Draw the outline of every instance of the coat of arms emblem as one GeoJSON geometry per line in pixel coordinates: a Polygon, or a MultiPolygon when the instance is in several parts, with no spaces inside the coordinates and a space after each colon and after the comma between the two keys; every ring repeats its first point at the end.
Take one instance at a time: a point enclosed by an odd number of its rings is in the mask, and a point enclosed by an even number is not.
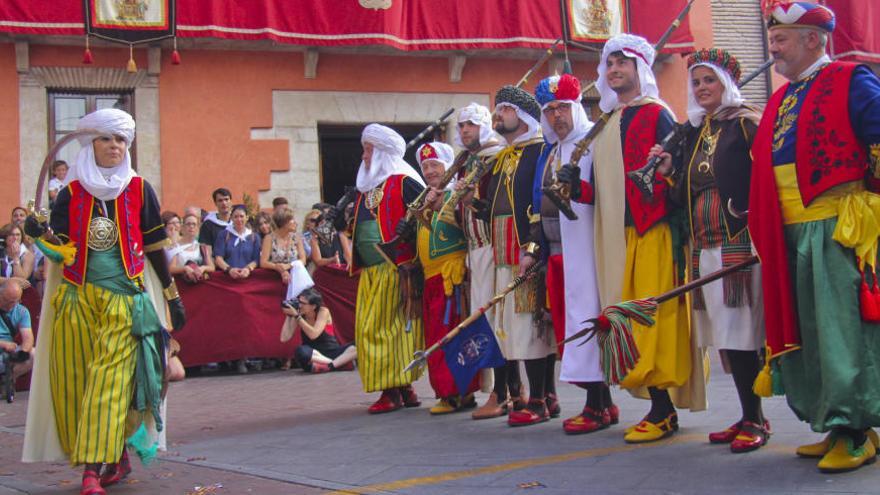
{"type": "Polygon", "coordinates": [[[379,10],[386,10],[390,8],[392,4],[392,0],[358,0],[359,4],[363,7],[368,9],[379,10]]]}

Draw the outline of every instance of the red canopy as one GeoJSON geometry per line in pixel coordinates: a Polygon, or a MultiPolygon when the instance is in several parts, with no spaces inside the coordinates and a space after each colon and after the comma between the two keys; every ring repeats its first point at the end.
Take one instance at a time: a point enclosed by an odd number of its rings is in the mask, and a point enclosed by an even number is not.
{"type": "Polygon", "coordinates": [[[832,37],[831,50],[835,58],[865,62],[880,63],[880,4],[874,1],[852,0],[824,0],[824,4],[835,12],[837,25],[832,37]]]}
{"type": "MultiPolygon", "coordinates": [[[[261,1],[190,0],[177,3],[177,35],[183,37],[208,37],[251,40],[269,39],[277,42],[304,45],[386,45],[402,50],[446,50],[528,48],[543,48],[562,36],[562,19],[559,0],[336,0],[332,1],[270,0],[261,1]],[[387,9],[366,7],[389,5],[387,9]]],[[[46,35],[83,35],[83,2],[79,0],[3,0],[0,4],[0,32],[46,35]]],[[[628,17],[631,31],[656,41],[687,0],[630,0],[628,17]]],[[[694,41],[686,21],[674,34],[668,45],[671,51],[687,51],[694,41]]],[[[569,9],[584,2],[565,2],[569,9]]]]}

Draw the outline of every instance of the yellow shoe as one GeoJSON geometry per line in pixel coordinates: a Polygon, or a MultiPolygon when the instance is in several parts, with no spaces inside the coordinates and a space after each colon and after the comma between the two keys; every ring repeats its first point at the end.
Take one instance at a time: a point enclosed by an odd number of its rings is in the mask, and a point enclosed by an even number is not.
{"type": "MultiPolygon", "coordinates": [[[[812,458],[820,458],[829,452],[831,440],[831,432],[822,441],[815,443],[801,446],[796,449],[796,454],[801,457],[812,458]]],[[[876,451],[880,446],[880,438],[875,430],[868,428],[865,433],[873,445],[876,451]]]]}
{"type": "Polygon", "coordinates": [[[644,420],[625,434],[624,439],[627,443],[645,443],[660,440],[673,434],[674,430],[669,416],[658,423],[654,423],[644,420]]]}
{"type": "MultiPolygon", "coordinates": [[[[672,412],[667,418],[669,421],[673,431],[678,431],[679,428],[677,412],[672,412]]],[[[627,427],[624,431],[625,435],[633,431],[641,425],[642,423],[647,421],[647,414],[640,423],[627,427]]]]}
{"type": "Polygon", "coordinates": [[[457,409],[446,399],[440,399],[429,411],[431,415],[440,415],[454,413],[457,409]]]}
{"type": "Polygon", "coordinates": [[[827,454],[824,455],[817,465],[820,471],[827,473],[845,472],[853,470],[876,461],[877,450],[872,441],[866,440],[862,446],[854,448],[852,439],[844,435],[836,435],[830,438],[831,447],[827,454]]]}

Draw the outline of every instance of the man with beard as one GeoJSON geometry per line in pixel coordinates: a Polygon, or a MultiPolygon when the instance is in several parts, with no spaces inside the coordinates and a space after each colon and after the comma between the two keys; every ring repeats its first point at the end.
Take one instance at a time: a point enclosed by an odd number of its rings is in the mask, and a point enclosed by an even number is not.
{"type": "Polygon", "coordinates": [[[792,410],[816,432],[831,432],[822,442],[798,447],[797,455],[819,458],[818,467],[823,472],[849,471],[875,461],[877,434],[870,429],[880,424],[880,354],[878,300],[868,287],[873,283],[876,291],[877,225],[880,209],[877,191],[880,180],[880,81],[868,67],[829,59],[825,49],[835,25],[835,15],[826,7],[802,1],[774,7],[769,13],[769,49],[776,63],[775,70],[789,80],[769,100],[752,146],[753,166],[750,196],[749,230],[762,263],[768,359],[774,385],[780,385],[792,410]]]}
{"type": "MultiPolygon", "coordinates": [[[[542,79],[536,90],[536,98],[542,106],[541,123],[544,137],[552,147],[538,166],[535,183],[535,204],[540,205],[541,222],[534,224],[532,237],[542,239],[541,246],[548,263],[547,282],[548,298],[557,341],[578,332],[586,320],[597,316],[601,310],[593,250],[593,193],[588,184],[581,182],[589,179],[592,172],[592,157],[586,152],[575,163],[571,163],[573,151],[593,125],[581,104],[581,88],[578,79],[569,73],[542,79]],[[574,221],[560,214],[560,209],[541,191],[557,181],[571,186],[572,211],[578,216],[574,221]]],[[[581,413],[564,421],[563,430],[570,434],[582,434],[600,430],[618,421],[619,410],[611,401],[610,388],[605,384],[600,362],[597,340],[593,339],[582,346],[580,342],[568,343],[562,351],[562,366],[560,379],[575,384],[587,391],[586,403],[581,413]]]]}
{"type": "MultiPolygon", "coordinates": [[[[517,275],[521,275],[539,259],[540,247],[530,235],[532,223],[540,222],[540,217],[532,203],[532,189],[537,163],[544,147],[539,125],[540,107],[534,97],[520,88],[505,85],[495,96],[495,129],[508,143],[497,155],[488,184],[487,195],[495,268],[495,292],[502,291],[517,275]]],[[[495,396],[500,403],[508,405],[507,396],[519,397],[519,384],[508,380],[519,360],[524,360],[529,386],[530,397],[526,406],[520,410],[509,410],[508,423],[511,427],[537,424],[559,414],[559,406],[555,398],[554,375],[548,372],[548,363],[554,363],[555,336],[552,331],[536,323],[532,314],[539,308],[538,279],[533,276],[529,281],[519,287],[499,305],[494,314],[494,329],[504,356],[508,361],[506,366],[495,368],[495,396]]]]}
{"type": "MultiPolygon", "coordinates": [[[[668,184],[659,173],[655,179],[653,196],[646,196],[625,173],[645,166],[650,148],[674,128],[674,117],[661,100],[651,68],[655,55],[654,49],[643,37],[621,34],[610,39],[603,48],[597,83],[602,111],[611,113],[608,122],[594,143],[595,251],[600,299],[605,306],[618,302],[656,296],[673,288],[684,279],[685,261],[685,237],[678,226],[684,220],[667,199],[668,184]]],[[[633,334],[640,356],[636,365],[620,382],[621,387],[640,397],[650,396],[651,408],[642,421],[626,430],[625,440],[632,443],[651,442],[672,435],[678,428],[678,418],[670,391],[674,391],[679,407],[693,401],[691,409],[704,407],[700,400],[704,395],[690,396],[685,385],[692,385],[692,377],[702,377],[701,358],[693,368],[687,301],[682,297],[660,304],[652,328],[633,323],[633,334]]]]}
{"type": "MultiPolygon", "coordinates": [[[[485,194],[490,174],[484,174],[478,188],[472,184],[459,205],[459,214],[468,249],[467,257],[469,282],[469,301],[472,309],[482,306],[494,296],[494,262],[489,223],[470,206],[474,202],[480,203],[485,200],[485,194]]],[[[502,149],[501,136],[494,132],[492,125],[492,116],[488,108],[476,103],[471,103],[460,111],[458,117],[456,144],[464,149],[456,158],[454,165],[466,162],[474,155],[491,167],[498,152],[502,149]]],[[[472,413],[473,419],[485,419],[497,417],[507,413],[507,389],[505,384],[504,393],[500,401],[494,390],[485,404],[472,413]]],[[[471,163],[458,173],[460,178],[455,187],[458,192],[466,186],[464,178],[469,176],[481,164],[471,163]]],[[[484,390],[492,389],[493,370],[489,369],[482,371],[481,384],[484,390]]],[[[520,384],[518,368],[512,367],[514,374],[509,374],[508,381],[515,383],[515,392],[519,394],[520,384]]],[[[493,309],[486,314],[489,321],[493,321],[493,309]]]]}

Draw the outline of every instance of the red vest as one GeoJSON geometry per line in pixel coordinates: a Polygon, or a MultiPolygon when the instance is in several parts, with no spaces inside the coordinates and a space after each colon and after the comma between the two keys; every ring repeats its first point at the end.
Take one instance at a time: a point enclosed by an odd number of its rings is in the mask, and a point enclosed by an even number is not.
{"type": "MultiPolygon", "coordinates": [[[[134,278],[142,274],[145,266],[143,247],[143,236],[140,223],[142,206],[144,202],[143,181],[142,177],[134,177],[124,191],[115,201],[115,221],[119,235],[119,242],[122,260],[129,278],[134,278]]],[[[71,195],[68,212],[69,218],[69,238],[77,248],[74,263],[64,268],[63,275],[66,280],[78,286],[82,286],[85,280],[88,257],[88,232],[93,213],[95,198],[76,180],[69,185],[71,195]]]]}
{"type": "MultiPolygon", "coordinates": [[[[624,167],[624,173],[639,169],[647,163],[648,151],[656,142],[656,133],[658,117],[665,107],[655,103],[649,103],[639,107],[628,128],[624,141],[623,155],[624,167]]],[[[663,218],[668,212],[666,193],[669,184],[658,174],[654,184],[654,195],[649,198],[643,194],[633,180],[625,178],[625,190],[626,200],[637,232],[641,235],[663,218]]]]}
{"type": "MultiPolygon", "coordinates": [[[[865,147],[859,142],[849,120],[849,88],[852,75],[857,64],[842,62],[833,62],[820,71],[805,97],[798,115],[796,135],[796,167],[798,184],[804,206],[808,205],[817,197],[829,189],[840,184],[865,179],[868,161],[865,147]]],[[[752,147],[754,162],[769,160],[772,167],[772,143],[777,114],[789,84],[786,84],[774,93],[767,105],[752,147]]]]}
{"type": "MultiPolygon", "coordinates": [[[[386,242],[396,236],[396,226],[406,213],[406,203],[403,196],[403,182],[406,176],[401,174],[390,176],[383,185],[383,195],[375,217],[379,227],[382,242],[386,242]]],[[[416,257],[416,250],[414,244],[401,242],[398,246],[398,255],[394,262],[398,265],[411,261],[416,257]]],[[[359,192],[355,204],[354,218],[358,219],[358,210],[363,200],[364,194],[359,192]]]]}

